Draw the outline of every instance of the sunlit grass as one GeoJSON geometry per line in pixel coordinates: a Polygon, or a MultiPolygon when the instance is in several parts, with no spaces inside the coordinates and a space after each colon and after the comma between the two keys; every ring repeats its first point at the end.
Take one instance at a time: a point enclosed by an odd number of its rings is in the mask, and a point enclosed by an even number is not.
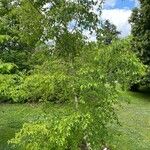
{"type": "Polygon", "coordinates": [[[36,105],[18,104],[0,104],[0,150],[10,150],[10,148],[7,143],[8,140],[14,137],[15,133],[20,130],[24,122],[28,122],[36,118],[42,112],[40,107],[36,105]]]}
{"type": "MultiPolygon", "coordinates": [[[[150,148],[150,96],[147,91],[147,93],[134,93],[128,92],[123,94],[120,99],[122,107],[119,107],[118,115],[121,126],[117,126],[113,127],[114,136],[111,140],[110,144],[110,148],[112,146],[114,150],[149,150],[150,148]]],[[[10,148],[7,143],[8,140],[14,137],[15,133],[15,132],[19,131],[22,126],[23,122],[28,122],[37,119],[39,115],[43,113],[41,108],[42,107],[38,105],[24,104],[0,104],[0,150],[10,150],[10,148]]]]}
{"type": "Polygon", "coordinates": [[[115,133],[118,133],[119,135],[114,136],[112,142],[115,148],[113,149],[118,150],[149,150],[150,148],[150,95],[147,93],[130,93],[128,92],[123,95],[122,107],[120,109],[118,113],[119,117],[119,120],[121,124],[121,126],[118,126],[114,128],[115,133]],[[126,99],[127,101],[125,102],[124,100],[126,99]]]}

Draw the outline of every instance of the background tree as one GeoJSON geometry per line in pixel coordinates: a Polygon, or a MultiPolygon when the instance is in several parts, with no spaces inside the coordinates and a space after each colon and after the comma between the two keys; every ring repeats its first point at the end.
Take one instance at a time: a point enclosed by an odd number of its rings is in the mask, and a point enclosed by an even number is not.
{"type": "Polygon", "coordinates": [[[51,0],[44,0],[42,1],[38,0],[34,1],[28,0],[16,0],[18,1],[10,0],[6,1],[2,0],[0,7],[1,7],[1,26],[0,35],[7,35],[7,40],[3,41],[0,46],[2,52],[8,53],[5,58],[1,56],[3,60],[14,62],[21,66],[22,61],[18,63],[18,59],[15,61],[16,50],[20,52],[20,51],[24,53],[33,52],[38,44],[44,43],[47,41],[52,40],[55,45],[55,51],[51,51],[60,55],[72,57],[77,55],[79,48],[77,45],[72,43],[77,43],[84,40],[83,34],[84,30],[93,31],[97,29],[99,15],[101,14],[101,5],[103,1],[95,1],[91,0],[87,1],[81,0],[71,1],[61,0],[63,1],[51,0]],[[97,12],[93,11],[96,6],[97,8],[97,12]],[[11,58],[8,57],[12,52],[15,55],[11,54],[11,58]],[[68,27],[71,26],[71,28],[68,27]]]}
{"type": "Polygon", "coordinates": [[[150,65],[150,21],[149,23],[150,17],[150,5],[149,0],[141,0],[140,3],[140,8],[135,8],[132,13],[132,15],[130,19],[130,22],[132,26],[132,33],[133,37],[132,44],[133,50],[138,54],[140,58],[143,62],[145,64],[150,65]]]}
{"type": "MultiPolygon", "coordinates": [[[[132,17],[131,15],[129,22],[130,21],[132,28],[132,34],[133,36],[131,44],[132,44],[132,50],[135,51],[144,64],[148,65],[149,68],[150,66],[150,5],[149,0],[140,0],[140,8],[135,8],[132,13],[132,17]]],[[[149,83],[150,80],[149,73],[148,73],[146,78],[145,79],[144,84],[147,83],[149,83]]]]}
{"type": "Polygon", "coordinates": [[[0,2],[0,30],[0,36],[4,38],[0,41],[0,53],[1,53],[0,57],[3,61],[15,63],[17,65],[18,65],[19,69],[28,69],[28,64],[27,64],[30,52],[32,52],[38,42],[39,42],[43,32],[41,24],[41,18],[35,9],[32,5],[26,1],[26,3],[20,2],[21,1],[6,0],[7,1],[3,0],[0,2]]]}
{"type": "Polygon", "coordinates": [[[109,20],[105,20],[105,21],[101,23],[101,27],[102,28],[98,29],[97,34],[97,39],[99,43],[102,43],[108,45],[112,43],[112,41],[118,39],[118,35],[120,34],[119,30],[118,32],[116,27],[113,23],[112,25],[109,20]]]}

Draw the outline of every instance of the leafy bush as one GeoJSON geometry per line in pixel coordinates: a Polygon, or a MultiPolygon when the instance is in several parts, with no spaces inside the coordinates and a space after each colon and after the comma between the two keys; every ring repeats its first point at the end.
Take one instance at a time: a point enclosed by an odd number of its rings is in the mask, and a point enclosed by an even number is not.
{"type": "Polygon", "coordinates": [[[4,74],[6,75],[0,74],[0,98],[1,102],[6,101],[10,101],[14,102],[16,97],[18,98],[16,94],[17,94],[17,89],[18,83],[19,85],[22,79],[19,75],[15,74],[14,75],[10,74],[4,74]]]}
{"type": "Polygon", "coordinates": [[[20,149],[31,149],[35,150],[46,149],[50,149],[63,150],[70,147],[73,150],[77,150],[79,147],[80,142],[83,138],[84,136],[84,132],[86,129],[89,123],[90,117],[89,115],[83,115],[79,113],[75,112],[71,114],[66,116],[65,115],[61,116],[52,116],[46,120],[46,118],[43,122],[43,120],[34,123],[24,124],[23,128],[20,132],[16,134],[16,139],[10,141],[17,144],[19,140],[20,145],[18,145],[20,149]],[[34,139],[34,143],[30,142],[34,139]],[[43,137],[45,138],[40,138],[43,137]]]}
{"type": "Polygon", "coordinates": [[[3,63],[1,60],[0,63],[0,74],[11,74],[16,72],[18,68],[15,64],[11,63],[3,63]]]}
{"type": "Polygon", "coordinates": [[[6,35],[0,35],[0,44],[4,43],[4,42],[9,40],[10,38],[10,36],[6,35]]]}
{"type": "Polygon", "coordinates": [[[1,51],[0,54],[0,59],[4,60],[3,61],[8,63],[15,64],[18,66],[18,70],[22,71],[23,70],[29,70],[30,68],[30,66],[28,61],[29,57],[30,59],[31,53],[25,50],[24,51],[18,50],[3,50],[5,51],[1,51]]]}
{"type": "Polygon", "coordinates": [[[12,74],[15,73],[19,72],[18,71],[18,67],[15,64],[11,63],[3,63],[1,60],[0,62],[0,100],[3,101],[11,101],[13,96],[13,92],[15,92],[17,84],[21,81],[18,80],[20,80],[20,76],[16,74],[12,74]]]}
{"type": "Polygon", "coordinates": [[[121,87],[125,89],[129,86],[131,82],[136,82],[140,76],[144,74],[145,68],[130,50],[130,46],[128,40],[121,40],[108,47],[103,47],[100,49],[87,45],[80,55],[76,56],[72,62],[61,59],[53,56],[50,60],[43,63],[43,65],[37,66],[35,70],[31,74],[26,77],[20,89],[28,95],[24,98],[31,99],[39,99],[41,98],[46,101],[55,99],[58,103],[66,101],[62,105],[71,105],[72,106],[71,110],[65,115],[61,113],[56,117],[49,120],[45,118],[42,122],[38,122],[29,124],[25,124],[20,132],[16,134],[16,137],[10,141],[13,145],[21,147],[24,149],[28,149],[32,148],[37,149],[43,148],[48,149],[66,149],[73,148],[77,149],[82,144],[90,147],[95,150],[100,148],[100,145],[105,144],[108,134],[107,129],[109,124],[117,120],[115,109],[115,105],[117,101],[117,97],[121,87]],[[88,120],[85,116],[89,116],[88,120]],[[86,118],[85,120],[81,118],[86,118]]]}

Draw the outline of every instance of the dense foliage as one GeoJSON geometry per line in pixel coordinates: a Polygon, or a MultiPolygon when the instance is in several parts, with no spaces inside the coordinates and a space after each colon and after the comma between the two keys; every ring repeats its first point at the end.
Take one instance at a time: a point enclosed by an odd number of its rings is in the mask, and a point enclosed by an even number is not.
{"type": "Polygon", "coordinates": [[[133,38],[132,42],[133,46],[133,50],[135,50],[138,54],[140,58],[143,62],[144,63],[148,65],[150,64],[150,38],[149,40],[150,34],[150,21],[149,23],[150,17],[150,5],[149,0],[141,0],[140,3],[140,8],[136,8],[134,9],[131,17],[130,20],[132,27],[132,32],[133,38]]]}
{"type": "Polygon", "coordinates": [[[22,96],[27,95],[23,98],[28,98],[32,100],[39,100],[51,101],[54,105],[58,105],[63,108],[63,113],[59,113],[58,109],[56,115],[54,112],[54,116],[47,116],[42,117],[36,122],[25,124],[23,128],[11,142],[16,146],[23,149],[40,149],[42,146],[46,149],[66,149],[70,147],[78,150],[84,144],[93,149],[97,149],[108,141],[106,141],[108,135],[107,128],[109,124],[117,120],[115,109],[115,105],[117,101],[118,94],[122,89],[128,87],[132,82],[136,82],[139,76],[144,74],[144,67],[132,52],[131,52],[128,40],[123,40],[115,43],[108,47],[103,47],[99,49],[90,45],[86,46],[86,54],[84,50],[78,57],[75,57],[73,63],[63,61],[63,59],[53,58],[39,66],[29,75],[25,78],[20,90],[22,96]]]}
{"type": "Polygon", "coordinates": [[[123,89],[127,89],[131,83],[137,82],[140,76],[144,74],[145,68],[131,50],[129,39],[121,40],[116,40],[118,32],[115,27],[107,22],[108,27],[104,28],[104,31],[99,30],[99,17],[101,13],[101,6],[102,2],[91,0],[87,1],[83,0],[73,1],[64,0],[60,1],[56,0],[38,0],[34,1],[18,0],[3,0],[0,3],[0,54],[0,100],[12,102],[41,102],[53,106],[48,109],[43,107],[45,114],[40,116],[37,121],[26,124],[23,127],[9,143],[13,145],[14,149],[32,149],[36,150],[45,149],[45,150],[52,149],[60,150],[69,149],[83,149],[86,147],[90,149],[98,150],[101,146],[106,144],[109,136],[108,129],[109,124],[117,121],[117,117],[115,107],[119,92],[123,89]],[[100,39],[101,33],[106,32],[109,26],[110,33],[104,40],[111,38],[108,45],[101,40],[101,44],[89,42],[83,33],[86,31],[91,32],[98,32],[97,38],[100,39]],[[52,109],[53,115],[48,114],[52,109]]]}
{"type": "MultiPolygon", "coordinates": [[[[35,46],[46,41],[52,40],[58,46],[58,50],[62,52],[62,46],[70,46],[67,44],[70,44],[67,40],[62,42],[62,39],[66,38],[66,36],[75,36],[76,38],[86,30],[92,31],[96,31],[98,22],[98,18],[100,14],[101,2],[92,0],[88,1],[81,0],[77,1],[68,1],[64,0],[60,1],[54,0],[47,1],[47,0],[40,1],[40,0],[35,1],[17,0],[18,1],[10,0],[2,0],[0,5],[1,9],[1,13],[0,34],[2,37],[3,42],[1,45],[1,50],[23,50],[34,51],[35,46]],[[95,12],[95,10],[96,9],[99,11],[95,12]]],[[[74,53],[73,49],[66,50],[74,53]]],[[[65,54],[65,47],[63,51],[65,54]]]]}
{"type": "MultiPolygon", "coordinates": [[[[149,66],[150,66],[150,21],[149,23],[150,17],[150,5],[149,0],[140,0],[140,7],[133,10],[132,15],[130,19],[130,21],[132,28],[132,32],[133,38],[131,43],[132,47],[132,50],[137,53],[138,57],[142,60],[143,63],[149,66]]],[[[150,83],[150,74],[148,69],[147,77],[146,75],[143,83],[146,84],[150,83]]]]}
{"type": "Polygon", "coordinates": [[[101,23],[101,28],[97,30],[97,39],[98,43],[102,44],[102,43],[107,45],[111,44],[113,40],[117,40],[118,39],[118,35],[120,34],[119,30],[118,32],[117,29],[115,25],[109,22],[111,21],[108,20],[106,20],[101,23]]]}

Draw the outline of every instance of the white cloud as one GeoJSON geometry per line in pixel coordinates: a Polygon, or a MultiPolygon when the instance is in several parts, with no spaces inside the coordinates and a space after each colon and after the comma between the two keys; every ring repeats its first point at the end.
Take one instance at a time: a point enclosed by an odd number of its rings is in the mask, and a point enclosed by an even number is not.
{"type": "Polygon", "coordinates": [[[83,35],[87,37],[88,38],[87,41],[96,41],[96,33],[94,32],[91,34],[88,30],[84,30],[83,35]]]}
{"type": "Polygon", "coordinates": [[[128,21],[129,18],[131,14],[131,10],[125,9],[104,9],[102,15],[102,19],[107,19],[112,23],[117,26],[117,30],[121,32],[121,37],[124,37],[129,35],[131,31],[131,27],[128,21]]]}
{"type": "Polygon", "coordinates": [[[135,0],[135,7],[139,7],[140,6],[140,2],[137,0],[135,0]]]}

